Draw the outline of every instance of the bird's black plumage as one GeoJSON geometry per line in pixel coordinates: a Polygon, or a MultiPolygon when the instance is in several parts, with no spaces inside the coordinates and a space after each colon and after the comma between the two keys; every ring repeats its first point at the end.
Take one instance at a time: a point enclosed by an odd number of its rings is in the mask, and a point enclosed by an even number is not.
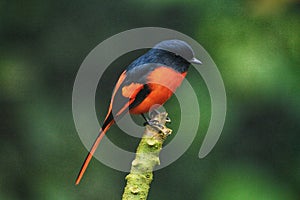
{"type": "MultiPolygon", "coordinates": [[[[145,67],[147,66],[143,66],[148,63],[155,64],[162,66],[170,67],[181,73],[186,72],[190,64],[187,60],[178,55],[175,54],[175,53],[160,49],[151,49],[145,54],[137,59],[128,66],[127,71],[128,73],[132,70],[137,69],[141,67],[145,67]]],[[[156,67],[153,64],[152,67],[156,67]]],[[[149,68],[149,71],[151,71],[151,68],[149,68]]]]}

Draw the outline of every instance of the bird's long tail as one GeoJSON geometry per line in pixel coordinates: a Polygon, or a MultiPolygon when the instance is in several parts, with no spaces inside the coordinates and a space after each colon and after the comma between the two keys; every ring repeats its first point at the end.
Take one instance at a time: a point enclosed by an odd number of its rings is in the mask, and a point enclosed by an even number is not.
{"type": "Polygon", "coordinates": [[[107,117],[112,119],[106,119],[104,124],[97,137],[88,154],[86,157],[84,162],[80,170],[75,182],[75,185],[78,185],[80,182],[83,176],[95,152],[100,143],[100,142],[107,131],[114,123],[115,122],[113,118],[109,117],[107,117]]]}

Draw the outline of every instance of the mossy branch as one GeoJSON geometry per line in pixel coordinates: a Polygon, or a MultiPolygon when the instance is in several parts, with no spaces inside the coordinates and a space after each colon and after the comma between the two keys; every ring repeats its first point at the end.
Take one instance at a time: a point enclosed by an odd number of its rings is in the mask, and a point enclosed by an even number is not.
{"type": "Polygon", "coordinates": [[[163,143],[168,135],[171,134],[172,130],[167,128],[165,124],[170,121],[168,117],[166,112],[156,114],[149,122],[151,125],[146,126],[144,134],[138,147],[136,151],[136,156],[132,163],[130,174],[126,175],[127,184],[124,190],[122,200],[146,200],[149,192],[150,185],[153,179],[153,169],[155,166],[160,164],[159,155],[162,148],[163,143]]]}

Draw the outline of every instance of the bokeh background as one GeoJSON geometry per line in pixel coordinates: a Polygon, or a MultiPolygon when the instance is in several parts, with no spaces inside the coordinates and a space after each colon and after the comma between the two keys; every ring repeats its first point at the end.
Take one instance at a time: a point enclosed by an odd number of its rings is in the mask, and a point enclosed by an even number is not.
{"type": "MultiPolygon", "coordinates": [[[[198,95],[201,109],[201,123],[197,137],[186,153],[173,164],[154,173],[154,178],[149,195],[149,199],[249,200],[294,200],[300,198],[300,96],[299,92],[300,74],[300,36],[300,3],[296,0],[220,0],[202,1],[156,0],[140,1],[136,0],[118,1],[114,0],[94,1],[4,1],[0,1],[0,92],[1,111],[0,168],[0,199],[6,200],[15,199],[121,199],[126,173],[115,171],[93,159],[80,186],[73,186],[76,175],[87,152],[80,140],[75,129],[72,116],[71,97],[73,84],[77,71],[86,55],[103,40],[115,34],[128,29],[147,26],[155,26],[173,29],[186,34],[195,39],[208,51],[218,67],[223,77],[227,93],[228,103],[226,124],[220,139],[212,152],[204,159],[198,159],[198,152],[208,125],[210,116],[210,102],[209,95],[200,75],[192,67],[188,77],[198,95]]],[[[119,74],[136,55],[132,54],[124,56],[106,71],[106,76],[101,79],[97,93],[99,121],[104,119],[113,85],[119,74]]],[[[112,127],[109,138],[118,145],[126,149],[134,150],[139,140],[121,133],[117,127],[112,127]]],[[[165,106],[174,122],[169,126],[176,131],[177,126],[176,119],[180,118],[178,103],[174,97],[165,106]]],[[[141,119],[136,117],[137,123],[142,123],[141,119]]]]}

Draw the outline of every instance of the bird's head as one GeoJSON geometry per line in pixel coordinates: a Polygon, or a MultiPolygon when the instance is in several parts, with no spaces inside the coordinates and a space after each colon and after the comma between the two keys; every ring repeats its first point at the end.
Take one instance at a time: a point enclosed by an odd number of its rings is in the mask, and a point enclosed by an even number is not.
{"type": "Polygon", "coordinates": [[[197,64],[202,64],[202,62],[196,58],[195,57],[194,52],[191,46],[185,42],[181,40],[174,39],[172,40],[166,40],[159,43],[154,46],[154,49],[159,49],[167,51],[172,53],[183,58],[190,63],[197,64]]]}

